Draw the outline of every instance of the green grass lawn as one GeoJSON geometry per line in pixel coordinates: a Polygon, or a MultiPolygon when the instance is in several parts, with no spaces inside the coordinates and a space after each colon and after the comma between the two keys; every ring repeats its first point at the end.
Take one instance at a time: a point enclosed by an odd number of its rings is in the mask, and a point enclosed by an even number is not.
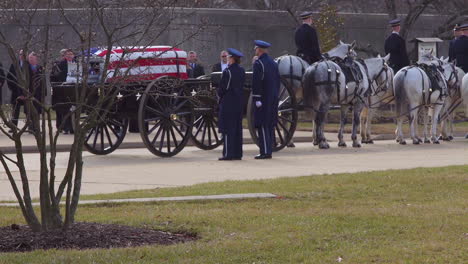
{"type": "MultiPolygon", "coordinates": [[[[169,246],[150,246],[135,248],[103,250],[68,251],[41,251],[18,254],[0,254],[0,263],[235,263],[336,263],[339,256],[343,258],[342,263],[466,263],[468,235],[467,207],[468,201],[468,166],[454,166],[443,168],[433,168],[347,174],[339,174],[256,181],[237,181],[203,184],[187,187],[135,191],[106,195],[84,196],[84,199],[147,197],[257,192],[271,192],[283,197],[279,199],[259,199],[247,200],[172,202],[93,205],[80,206],[76,220],[84,221],[145,226],[163,230],[189,230],[197,233],[202,238],[195,242],[169,246]]],[[[0,208],[0,226],[23,222],[20,212],[13,208],[0,208]]]]}

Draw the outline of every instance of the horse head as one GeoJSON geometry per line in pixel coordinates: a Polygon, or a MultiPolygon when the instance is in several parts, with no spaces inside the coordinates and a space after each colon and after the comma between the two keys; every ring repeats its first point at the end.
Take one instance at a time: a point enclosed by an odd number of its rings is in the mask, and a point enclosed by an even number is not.
{"type": "Polygon", "coordinates": [[[380,55],[376,56],[378,57],[365,59],[364,62],[367,67],[369,76],[368,76],[374,91],[378,93],[378,92],[387,90],[387,89],[392,87],[392,81],[393,75],[390,71],[391,69],[387,63],[390,57],[389,53],[386,57],[381,57],[380,55]]]}
{"type": "Polygon", "coordinates": [[[354,57],[358,56],[354,50],[356,44],[355,40],[353,43],[349,44],[344,43],[340,40],[339,44],[335,47],[326,53],[327,56],[331,58],[336,57],[334,58],[339,58],[343,60],[349,56],[354,57]]]}

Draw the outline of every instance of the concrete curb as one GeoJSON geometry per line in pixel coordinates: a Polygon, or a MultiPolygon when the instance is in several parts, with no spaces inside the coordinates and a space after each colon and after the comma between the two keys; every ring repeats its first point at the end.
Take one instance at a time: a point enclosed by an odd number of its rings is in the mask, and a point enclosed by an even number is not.
{"type": "MultiPolygon", "coordinates": [[[[201,200],[199,201],[208,200],[214,200],[237,199],[241,199],[264,198],[276,198],[277,196],[273,194],[269,193],[246,193],[244,194],[229,194],[217,195],[195,196],[190,196],[168,197],[142,198],[124,199],[95,200],[85,200],[79,201],[79,205],[96,204],[121,203],[131,203],[135,202],[140,203],[151,202],[174,201],[194,201],[201,200]]],[[[19,207],[19,205],[15,203],[0,203],[0,207],[19,207]]],[[[33,203],[32,206],[39,206],[39,203],[33,203]]],[[[62,206],[65,202],[61,202],[62,206]]]]}
{"type": "MultiPolygon", "coordinates": [[[[133,149],[146,148],[143,142],[123,142],[118,149],[133,149]]],[[[372,135],[373,140],[377,141],[388,140],[395,140],[395,134],[380,134],[378,135],[372,135]]],[[[298,143],[311,142],[313,141],[312,136],[298,136],[293,138],[293,141],[298,143]]],[[[66,152],[70,150],[70,144],[57,144],[57,152],[66,152]]],[[[23,146],[24,151],[23,153],[37,153],[37,147],[29,145],[30,146],[23,146]]],[[[3,152],[6,154],[15,154],[16,152],[15,147],[1,147],[3,152]]],[[[244,139],[244,144],[254,144],[253,140],[249,137],[244,139]]],[[[456,133],[455,137],[465,138],[465,134],[461,133],[456,133]]],[[[330,138],[326,140],[329,142],[336,142],[335,138],[330,138]]],[[[195,146],[190,140],[187,144],[187,146],[195,146]]],[[[304,132],[312,132],[309,130],[297,130],[304,132]]],[[[329,133],[335,133],[333,132],[326,132],[329,133]]]]}

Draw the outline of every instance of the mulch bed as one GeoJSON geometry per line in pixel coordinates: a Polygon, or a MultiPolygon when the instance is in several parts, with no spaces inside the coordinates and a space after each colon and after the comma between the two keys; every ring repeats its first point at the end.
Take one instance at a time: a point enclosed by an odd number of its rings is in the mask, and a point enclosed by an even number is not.
{"type": "Polygon", "coordinates": [[[127,226],[110,224],[88,223],[74,223],[68,231],[57,230],[46,232],[32,232],[28,226],[22,226],[14,225],[6,227],[0,227],[0,252],[20,252],[31,251],[41,249],[45,250],[50,249],[83,249],[106,248],[116,248],[140,246],[153,244],[168,245],[192,241],[197,239],[196,234],[184,233],[172,233],[149,229],[127,226]]]}

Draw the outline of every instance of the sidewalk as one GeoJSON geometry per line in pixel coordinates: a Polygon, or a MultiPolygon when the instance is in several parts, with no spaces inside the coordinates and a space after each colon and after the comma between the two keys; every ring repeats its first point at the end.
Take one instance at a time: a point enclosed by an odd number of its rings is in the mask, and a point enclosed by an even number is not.
{"type": "MultiPolygon", "coordinates": [[[[209,151],[201,150],[195,147],[188,147],[173,158],[162,158],[154,156],[147,149],[119,149],[109,155],[97,156],[87,152],[83,152],[84,167],[83,171],[82,194],[90,194],[111,193],[130,190],[185,186],[199,183],[235,180],[271,179],[281,177],[293,177],[311,175],[337,173],[347,173],[395,169],[404,169],[422,167],[438,167],[454,165],[468,165],[468,139],[457,138],[454,142],[443,142],[439,145],[431,144],[414,145],[410,144],[403,146],[398,144],[393,140],[376,141],[374,145],[365,145],[361,148],[338,148],[336,141],[330,144],[331,148],[327,150],[320,150],[310,142],[296,144],[296,148],[287,148],[273,154],[273,160],[256,160],[252,157],[258,154],[258,147],[252,144],[244,145],[244,156],[242,161],[225,162],[216,160],[221,156],[221,148],[209,151]]],[[[38,197],[40,164],[37,154],[24,154],[29,178],[29,182],[33,197],[38,197]]],[[[16,200],[14,194],[3,169],[0,165],[0,201],[16,200]]],[[[56,168],[57,181],[61,180],[66,170],[68,159],[68,153],[57,153],[56,168]]],[[[18,170],[13,170],[14,177],[19,180],[18,170]]]]}
{"type": "MultiPolygon", "coordinates": [[[[139,133],[133,133],[127,132],[124,140],[118,149],[129,149],[146,148],[139,133]]],[[[68,151],[73,141],[73,135],[69,134],[61,134],[58,139],[57,150],[60,152],[68,151]]],[[[34,137],[26,132],[23,136],[22,143],[24,147],[24,153],[33,153],[37,151],[36,143],[34,137]]],[[[13,142],[6,136],[0,133],[0,147],[4,153],[9,154],[17,153],[16,152],[13,142]]],[[[293,138],[294,142],[312,142],[312,131],[296,131],[293,138]]],[[[254,144],[250,136],[248,129],[243,129],[244,144],[254,144]]],[[[326,133],[327,141],[333,142],[337,141],[337,133],[326,133]]],[[[345,133],[345,140],[350,140],[350,135],[345,133]]],[[[195,146],[190,140],[186,146],[195,146]]],[[[384,139],[389,137],[380,136],[376,138],[384,139]]]]}

